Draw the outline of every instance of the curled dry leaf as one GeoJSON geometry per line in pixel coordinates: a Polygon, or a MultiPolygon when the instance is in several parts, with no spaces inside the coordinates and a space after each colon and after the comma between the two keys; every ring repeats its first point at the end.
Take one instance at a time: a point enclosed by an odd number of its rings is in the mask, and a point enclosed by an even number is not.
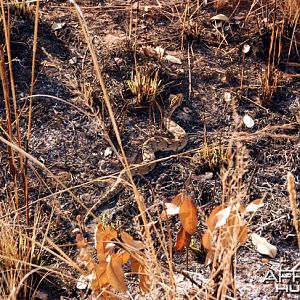
{"type": "Polygon", "coordinates": [[[123,242],[131,247],[136,250],[140,250],[144,248],[144,246],[143,242],[135,240],[134,240],[132,236],[127,233],[123,231],[122,233],[121,231],[121,238],[123,242]]]}
{"type": "Polygon", "coordinates": [[[267,255],[273,258],[275,258],[277,253],[277,248],[273,245],[272,245],[264,238],[254,233],[251,236],[252,242],[258,252],[262,254],[267,255]]]}
{"type": "Polygon", "coordinates": [[[183,227],[185,231],[192,235],[196,232],[198,223],[197,214],[197,207],[196,205],[189,196],[185,195],[181,204],[179,212],[179,218],[183,227]]]}
{"type": "Polygon", "coordinates": [[[209,250],[206,255],[205,262],[206,267],[207,265],[211,264],[214,258],[214,252],[213,250],[209,250]]]}
{"type": "Polygon", "coordinates": [[[128,263],[128,262],[130,258],[130,254],[126,251],[122,251],[116,254],[116,258],[121,264],[125,264],[128,263]]]}
{"type": "Polygon", "coordinates": [[[109,283],[108,278],[106,274],[106,270],[108,263],[103,261],[99,264],[96,265],[94,270],[93,273],[94,276],[92,281],[91,282],[91,288],[93,291],[97,291],[103,287],[103,286],[108,284],[109,283]]]}
{"type": "Polygon", "coordinates": [[[206,231],[203,235],[202,238],[202,245],[203,245],[205,249],[209,250],[212,249],[212,233],[210,231],[206,231]]]}
{"type": "Polygon", "coordinates": [[[160,216],[163,221],[167,220],[168,219],[172,216],[178,214],[179,212],[180,207],[185,197],[185,195],[184,193],[180,193],[174,197],[170,203],[166,203],[165,202],[166,210],[162,212],[160,216]]]}
{"type": "Polygon", "coordinates": [[[182,61],[178,58],[172,55],[169,55],[169,54],[165,56],[165,60],[166,60],[172,63],[181,65],[182,63],[182,61]]]}
{"type": "Polygon", "coordinates": [[[263,199],[259,198],[260,199],[257,199],[253,201],[246,207],[246,211],[250,213],[251,212],[255,212],[260,208],[264,206],[263,199]]]}
{"type": "Polygon", "coordinates": [[[182,251],[185,247],[188,248],[191,240],[191,235],[182,228],[181,228],[177,235],[176,243],[174,247],[175,250],[178,251],[182,251]]]}
{"type": "Polygon", "coordinates": [[[100,260],[110,252],[112,252],[111,246],[107,248],[108,243],[113,239],[117,237],[117,231],[113,229],[109,226],[105,227],[105,230],[101,224],[99,224],[96,229],[95,238],[95,247],[97,251],[97,255],[99,260],[100,260]]]}
{"type": "Polygon", "coordinates": [[[148,273],[147,273],[144,265],[139,262],[141,261],[139,261],[133,257],[131,257],[131,268],[132,272],[137,273],[139,276],[139,281],[140,279],[139,285],[140,289],[145,293],[149,292],[150,287],[150,283],[148,273]]]}
{"type": "Polygon", "coordinates": [[[225,23],[229,23],[229,18],[223,14],[219,14],[217,15],[212,17],[211,20],[216,21],[221,21],[225,23]]]}
{"type": "Polygon", "coordinates": [[[207,226],[212,232],[215,229],[216,225],[216,224],[218,220],[216,217],[216,214],[220,211],[225,208],[225,204],[222,204],[213,209],[209,216],[207,220],[207,226]]]}
{"type": "Polygon", "coordinates": [[[217,220],[215,227],[216,228],[220,227],[226,224],[227,220],[230,215],[231,210],[231,206],[229,206],[223,209],[218,212],[217,213],[215,216],[217,220]]]}
{"type": "Polygon", "coordinates": [[[110,257],[110,260],[106,268],[106,273],[109,284],[114,288],[120,292],[126,292],[127,290],[127,286],[126,288],[125,281],[124,272],[122,268],[122,265],[117,258],[115,254],[110,257]]]}

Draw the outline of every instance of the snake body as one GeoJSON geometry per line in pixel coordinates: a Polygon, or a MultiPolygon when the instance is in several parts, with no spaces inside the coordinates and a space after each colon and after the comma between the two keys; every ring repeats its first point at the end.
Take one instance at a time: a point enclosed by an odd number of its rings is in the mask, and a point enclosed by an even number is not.
{"type": "MultiPolygon", "coordinates": [[[[149,173],[154,169],[156,165],[155,160],[156,160],[155,153],[159,151],[168,151],[179,152],[186,146],[187,142],[187,136],[185,130],[174,121],[171,118],[174,112],[181,104],[183,100],[183,94],[179,94],[175,95],[170,94],[169,99],[169,106],[162,121],[165,128],[168,132],[172,134],[174,138],[154,137],[148,139],[142,146],[142,157],[143,161],[142,164],[134,165],[131,171],[131,176],[141,175],[145,175],[149,173]]],[[[103,204],[107,202],[115,196],[124,188],[124,184],[128,180],[127,171],[125,168],[120,173],[116,180],[110,187],[90,209],[86,216],[88,216],[98,206],[103,204]]]]}

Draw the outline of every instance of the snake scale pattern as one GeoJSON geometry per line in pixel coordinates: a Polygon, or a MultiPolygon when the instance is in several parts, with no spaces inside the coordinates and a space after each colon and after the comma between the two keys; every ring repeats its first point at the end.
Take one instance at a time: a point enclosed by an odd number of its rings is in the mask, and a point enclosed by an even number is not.
{"type": "MultiPolygon", "coordinates": [[[[156,165],[155,160],[156,160],[155,153],[159,151],[172,151],[176,153],[181,151],[185,147],[187,143],[187,135],[184,129],[175,122],[171,118],[174,112],[181,104],[183,100],[183,94],[179,94],[175,95],[170,94],[169,99],[169,105],[164,117],[162,121],[164,127],[167,131],[173,135],[173,138],[157,137],[152,137],[143,143],[142,148],[142,163],[138,165],[133,165],[131,172],[132,176],[141,175],[145,175],[149,173],[154,169],[156,165]]],[[[127,172],[124,168],[120,173],[116,180],[100,198],[90,209],[86,215],[86,219],[89,215],[89,214],[99,206],[107,202],[115,196],[124,188],[124,184],[128,180],[127,172]]]]}

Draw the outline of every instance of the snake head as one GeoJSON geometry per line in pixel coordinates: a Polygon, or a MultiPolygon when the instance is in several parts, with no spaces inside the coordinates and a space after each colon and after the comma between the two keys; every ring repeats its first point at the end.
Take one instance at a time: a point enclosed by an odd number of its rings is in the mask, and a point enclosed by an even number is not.
{"type": "Polygon", "coordinates": [[[182,104],[183,99],[183,95],[184,94],[180,93],[176,95],[170,94],[169,99],[169,105],[166,116],[170,118],[175,110],[182,104]]]}

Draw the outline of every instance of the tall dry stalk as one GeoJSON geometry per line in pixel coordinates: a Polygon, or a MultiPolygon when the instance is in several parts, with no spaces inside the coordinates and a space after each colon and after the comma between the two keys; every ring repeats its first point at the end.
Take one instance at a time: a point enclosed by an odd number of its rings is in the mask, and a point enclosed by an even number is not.
{"type": "Polygon", "coordinates": [[[293,218],[293,224],[295,228],[297,237],[298,245],[299,251],[300,249],[300,241],[299,222],[299,211],[297,205],[297,198],[295,186],[295,180],[294,175],[290,172],[288,172],[287,177],[287,187],[289,195],[290,204],[292,212],[293,218]]]}
{"type": "Polygon", "coordinates": [[[143,240],[147,248],[145,250],[148,254],[149,261],[146,262],[146,269],[152,279],[156,279],[151,282],[151,287],[150,292],[156,292],[156,289],[152,288],[157,285],[157,279],[161,276],[156,276],[158,268],[158,263],[156,255],[156,251],[153,244],[153,240],[151,234],[146,213],[146,208],[143,197],[138,190],[133,180],[128,161],[123,148],[120,134],[109,97],[106,88],[100,69],[100,67],[92,42],[91,38],[88,32],[88,28],[81,10],[74,0],[70,0],[74,7],[83,33],[91,55],[94,68],[97,77],[99,81],[107,111],[112,124],[113,129],[121,152],[121,157],[116,153],[127,172],[128,181],[133,190],[138,207],[140,212],[140,216],[143,224],[143,228],[141,232],[143,240]]]}

